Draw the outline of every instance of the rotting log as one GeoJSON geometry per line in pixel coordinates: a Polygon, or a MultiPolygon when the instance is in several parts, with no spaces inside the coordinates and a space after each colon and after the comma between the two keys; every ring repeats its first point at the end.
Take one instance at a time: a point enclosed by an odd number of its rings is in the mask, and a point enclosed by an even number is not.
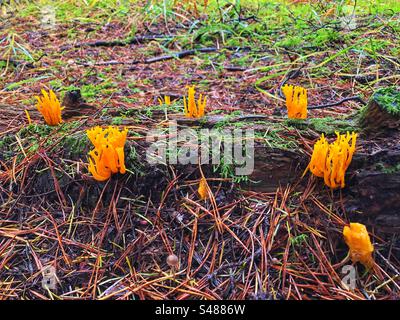
{"type": "MultiPolygon", "coordinates": [[[[392,141],[400,141],[400,132],[392,132],[389,139],[384,137],[374,138],[362,132],[361,128],[355,126],[353,130],[360,133],[357,143],[358,149],[346,174],[346,187],[340,191],[336,189],[333,193],[334,197],[342,197],[347,214],[355,221],[363,221],[375,227],[381,228],[389,232],[400,232],[400,146],[392,141]]],[[[255,144],[254,165],[254,171],[249,177],[250,182],[241,183],[243,189],[260,192],[274,192],[280,187],[284,187],[290,184],[300,182],[298,188],[302,188],[307,182],[310,172],[301,180],[302,175],[308,164],[311,156],[300,145],[296,148],[281,148],[260,142],[258,138],[255,144]]],[[[245,121],[247,125],[243,128],[253,128],[257,131],[268,132],[279,126],[287,127],[287,122],[278,123],[269,117],[263,116],[259,118],[250,116],[243,116],[233,117],[228,120],[221,116],[210,116],[201,120],[180,118],[176,119],[179,125],[194,127],[214,127],[222,122],[227,125],[232,124],[237,124],[237,121],[245,121]]],[[[317,126],[312,126],[312,119],[296,123],[296,132],[292,138],[304,137],[315,141],[323,131],[316,131],[317,126]]],[[[347,131],[345,125],[333,129],[343,132],[347,131]]],[[[284,130],[284,134],[290,136],[290,132],[284,130]]],[[[335,138],[331,131],[330,138],[335,138]]]]}
{"type": "MultiPolygon", "coordinates": [[[[391,232],[400,233],[400,146],[396,145],[389,148],[382,147],[379,152],[361,153],[355,154],[353,161],[348,170],[348,186],[344,189],[345,203],[345,207],[350,216],[385,231],[391,232]]],[[[368,140],[369,145],[377,142],[368,140]]],[[[396,135],[395,139],[400,139],[400,135],[396,135]]],[[[362,139],[359,143],[365,143],[362,139]]]]}
{"type": "Polygon", "coordinates": [[[349,200],[347,206],[352,217],[360,218],[360,212],[362,217],[369,224],[386,231],[400,233],[400,172],[394,173],[388,173],[376,171],[368,171],[364,170],[356,175],[353,185],[349,189],[351,195],[349,200]]]}
{"type": "MultiPolygon", "coordinates": [[[[361,221],[388,232],[400,233],[400,144],[400,131],[383,130],[378,138],[374,138],[369,134],[365,134],[361,128],[355,127],[354,131],[360,132],[357,144],[359,151],[354,156],[346,175],[346,187],[340,191],[334,191],[334,195],[338,197],[342,194],[346,211],[354,221],[361,221]],[[385,132],[391,135],[388,137],[382,136],[385,132]]],[[[311,157],[301,147],[292,149],[274,148],[262,143],[256,143],[255,147],[254,172],[248,177],[251,182],[242,184],[243,189],[261,192],[274,192],[279,187],[284,187],[292,183],[300,182],[299,188],[306,183],[309,173],[301,182],[301,177],[311,157]]],[[[299,123],[297,127],[301,136],[316,140],[315,130],[306,130],[312,124],[307,120],[299,123]]],[[[268,132],[274,124],[266,117],[265,125],[255,125],[249,120],[248,126],[258,127],[256,130],[268,132]]],[[[223,120],[214,116],[204,123],[204,127],[210,127],[223,120]]],[[[199,123],[192,119],[178,120],[178,123],[189,125],[198,125],[199,123]]],[[[251,120],[245,116],[239,119],[251,120]]],[[[337,130],[343,131],[341,127],[337,130]]]]}
{"type": "MultiPolygon", "coordinates": [[[[244,122],[242,128],[252,128],[257,132],[265,133],[261,138],[256,138],[254,160],[254,171],[249,177],[250,182],[243,183],[242,188],[259,192],[274,192],[280,187],[284,187],[290,184],[300,182],[298,192],[307,183],[310,173],[300,179],[310,159],[310,150],[305,152],[301,136],[309,141],[315,141],[323,131],[331,138],[334,138],[333,130],[344,132],[347,130],[346,124],[342,126],[334,124],[329,133],[320,129],[325,126],[313,126],[313,119],[303,120],[293,124],[283,120],[263,115],[245,115],[226,118],[218,115],[213,115],[200,120],[194,119],[176,118],[179,127],[204,127],[225,126],[233,128],[240,122],[244,122]],[[268,135],[272,132],[279,132],[285,140],[297,140],[297,147],[280,147],[279,143],[268,141],[268,135]]],[[[355,220],[368,220],[372,225],[386,229],[392,232],[400,232],[400,146],[392,141],[400,141],[400,131],[391,132],[390,138],[374,137],[363,133],[359,128],[349,126],[356,131],[361,132],[357,142],[358,149],[346,174],[346,186],[341,192],[337,191],[333,193],[336,198],[342,196],[346,213],[355,220]]],[[[127,148],[136,148],[136,163],[140,163],[143,176],[135,181],[138,191],[149,189],[148,185],[160,183],[166,179],[168,169],[160,167],[156,169],[148,164],[145,159],[148,144],[144,140],[136,139],[128,141],[127,148]]],[[[85,155],[72,159],[68,154],[68,150],[63,150],[68,159],[74,160],[85,159],[85,155]]],[[[135,173],[134,164],[130,163],[131,159],[127,154],[127,165],[135,173]]],[[[135,124],[135,118],[130,121],[128,117],[121,125],[135,124]]],[[[36,190],[38,194],[52,191],[50,186],[45,190],[36,190]]],[[[197,172],[197,166],[193,165],[188,171],[197,172]]],[[[219,175],[212,170],[207,170],[207,174],[219,175]]],[[[81,141],[83,133],[75,138],[81,141]]],[[[323,189],[317,187],[316,191],[323,189]]],[[[74,139],[73,134],[69,139],[74,139]]],[[[10,144],[4,144],[5,148],[10,144]]]]}
{"type": "Polygon", "coordinates": [[[250,182],[246,185],[250,190],[266,192],[275,192],[278,187],[287,185],[294,182],[300,178],[300,174],[304,171],[305,166],[307,166],[307,157],[304,153],[288,150],[270,148],[259,145],[255,147],[254,171],[249,178],[250,182]]]}
{"type": "Polygon", "coordinates": [[[349,171],[352,176],[350,184],[346,190],[346,206],[351,217],[364,220],[371,225],[386,231],[400,233],[400,91],[397,87],[382,88],[373,94],[368,104],[361,113],[359,124],[363,139],[358,142],[364,144],[364,150],[369,152],[356,154],[350,167],[349,171]]]}
{"type": "MultiPolygon", "coordinates": [[[[362,151],[356,152],[346,174],[346,187],[341,190],[334,190],[333,195],[337,200],[342,199],[346,213],[352,221],[360,221],[389,233],[400,233],[400,145],[385,145],[385,139],[373,140],[361,134],[357,141],[357,146],[362,151]]],[[[243,189],[259,192],[274,192],[280,187],[284,188],[288,185],[299,182],[296,190],[301,192],[309,179],[310,173],[301,178],[304,171],[309,163],[310,157],[301,147],[292,149],[273,147],[256,140],[254,151],[254,170],[249,177],[249,182],[243,182],[241,185],[243,189]]],[[[328,190],[321,179],[315,192],[322,191],[322,187],[328,190]]],[[[257,130],[269,131],[272,127],[265,125],[264,130],[259,124],[257,130]]],[[[392,138],[400,140],[400,133],[392,138]]],[[[309,133],[304,130],[300,132],[304,136],[309,133]]],[[[208,170],[208,174],[212,174],[213,170],[208,170]]]]}

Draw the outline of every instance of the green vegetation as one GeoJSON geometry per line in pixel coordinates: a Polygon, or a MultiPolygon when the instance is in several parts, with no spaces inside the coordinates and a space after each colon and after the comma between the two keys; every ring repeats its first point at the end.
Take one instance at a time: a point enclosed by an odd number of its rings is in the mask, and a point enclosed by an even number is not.
{"type": "Polygon", "coordinates": [[[261,132],[256,130],[255,135],[256,139],[260,141],[264,144],[269,148],[273,149],[292,150],[298,148],[298,144],[296,139],[290,137],[285,134],[286,130],[287,129],[280,125],[271,125],[265,122],[255,122],[270,128],[269,129],[261,132]]]}
{"type": "Polygon", "coordinates": [[[357,131],[357,125],[355,120],[349,117],[341,118],[326,117],[322,118],[310,118],[306,120],[287,119],[285,122],[287,125],[292,127],[305,130],[307,129],[311,129],[320,134],[323,133],[328,136],[336,134],[334,132],[344,133],[353,131],[357,131]]]}
{"type": "Polygon", "coordinates": [[[391,165],[386,164],[379,162],[381,163],[377,163],[375,167],[376,169],[377,170],[384,173],[391,174],[399,173],[400,171],[400,163],[395,164],[391,165]]]}
{"type": "Polygon", "coordinates": [[[373,96],[379,105],[391,114],[398,116],[400,115],[400,90],[395,87],[390,87],[386,88],[383,88],[376,91],[373,96]]]}
{"type": "Polygon", "coordinates": [[[18,161],[20,161],[24,158],[24,154],[21,150],[21,145],[26,155],[31,155],[37,152],[41,146],[41,148],[46,148],[54,145],[55,149],[68,153],[64,155],[76,160],[86,153],[88,146],[88,140],[84,132],[78,131],[72,134],[70,133],[81,124],[77,121],[67,123],[63,123],[60,127],[55,128],[44,124],[31,124],[24,127],[15,135],[6,135],[0,139],[0,152],[4,160],[9,160],[16,155],[18,155],[18,161]],[[16,137],[22,142],[20,146],[16,137]]]}

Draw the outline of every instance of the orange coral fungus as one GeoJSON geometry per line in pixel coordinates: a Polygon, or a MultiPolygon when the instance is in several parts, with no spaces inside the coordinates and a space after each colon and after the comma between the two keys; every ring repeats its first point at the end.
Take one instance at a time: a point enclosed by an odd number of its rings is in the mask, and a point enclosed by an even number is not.
{"type": "Polygon", "coordinates": [[[324,181],[326,185],[333,189],[338,187],[343,188],[345,187],[345,173],[351,162],[354,152],[355,152],[357,135],[355,132],[350,135],[347,131],[347,135],[340,135],[338,132],[336,141],[329,145],[329,148],[326,160],[326,165],[324,175],[324,181]]]}
{"type": "Polygon", "coordinates": [[[198,189],[198,193],[200,197],[201,200],[205,200],[206,199],[208,195],[207,190],[207,183],[205,178],[203,176],[200,180],[198,189]]]}
{"type": "Polygon", "coordinates": [[[307,119],[307,89],[297,86],[290,85],[286,85],[282,87],[282,91],[286,98],[286,104],[288,112],[288,117],[292,119],[307,119]]]}
{"type": "Polygon", "coordinates": [[[203,98],[201,93],[200,95],[196,105],[195,96],[195,87],[193,86],[188,86],[188,98],[184,97],[184,108],[185,116],[191,118],[200,118],[204,116],[205,112],[206,101],[206,97],[203,98]]]}
{"type": "Polygon", "coordinates": [[[321,137],[314,145],[314,150],[310,161],[309,168],[310,170],[315,176],[323,178],[324,176],[326,162],[327,152],[328,154],[329,145],[328,141],[325,138],[323,133],[321,137]]]}
{"type": "Polygon", "coordinates": [[[355,133],[349,134],[347,131],[346,135],[340,135],[338,132],[336,141],[330,144],[327,142],[323,134],[319,140],[315,144],[313,153],[309,164],[306,171],[309,169],[315,176],[323,177],[326,185],[333,189],[340,187],[341,188],[345,188],[345,173],[351,162],[355,149],[357,134],[355,133]]]}
{"type": "Polygon", "coordinates": [[[99,181],[104,181],[110,178],[111,174],[119,172],[123,174],[126,172],[124,160],[124,147],[126,140],[128,130],[125,128],[122,132],[117,128],[111,126],[105,129],[98,126],[94,127],[94,128],[87,130],[87,135],[89,139],[95,147],[94,149],[89,152],[89,170],[95,179],[99,181]]]}
{"type": "Polygon", "coordinates": [[[372,266],[374,262],[373,263],[372,253],[374,249],[373,245],[372,245],[365,225],[358,223],[350,223],[350,226],[345,226],[343,230],[343,234],[345,241],[349,248],[350,257],[353,263],[359,262],[368,268],[372,266]]]}
{"type": "Polygon", "coordinates": [[[38,100],[37,107],[38,111],[42,114],[47,124],[53,126],[60,124],[62,122],[61,113],[62,108],[59,101],[56,96],[52,90],[49,91],[49,95],[45,90],[41,89],[42,97],[36,96],[34,97],[38,100]]]}

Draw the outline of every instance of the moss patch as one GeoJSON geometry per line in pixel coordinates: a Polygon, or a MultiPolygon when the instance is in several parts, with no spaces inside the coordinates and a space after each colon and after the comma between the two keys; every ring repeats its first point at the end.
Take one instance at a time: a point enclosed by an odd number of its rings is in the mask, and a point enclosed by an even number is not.
{"type": "Polygon", "coordinates": [[[304,130],[308,128],[313,130],[319,133],[323,133],[326,135],[333,135],[336,131],[340,133],[344,133],[353,131],[357,131],[357,126],[354,120],[350,119],[339,119],[331,117],[327,117],[323,118],[310,118],[306,120],[288,119],[286,120],[286,124],[289,126],[304,130]]]}
{"type": "Polygon", "coordinates": [[[373,98],[382,108],[391,114],[396,116],[400,116],[400,90],[393,86],[394,87],[383,88],[378,90],[374,93],[373,98]]]}

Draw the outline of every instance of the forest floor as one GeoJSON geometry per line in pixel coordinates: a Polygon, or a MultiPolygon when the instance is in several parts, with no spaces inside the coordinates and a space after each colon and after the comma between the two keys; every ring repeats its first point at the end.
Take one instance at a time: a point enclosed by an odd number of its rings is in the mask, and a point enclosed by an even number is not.
{"type": "MultiPolygon", "coordinates": [[[[400,85],[400,6],[398,1],[357,1],[356,6],[330,1],[291,3],[283,1],[209,1],[208,8],[198,5],[198,12],[188,5],[174,5],[172,1],[78,1],[19,1],[1,11],[0,28],[0,299],[400,299],[400,240],[398,232],[383,232],[371,224],[367,225],[374,247],[375,268],[369,271],[357,264],[357,286],[351,290],[342,283],[344,266],[350,264],[342,233],[343,227],[351,221],[344,199],[346,189],[333,191],[308,174],[300,178],[307,164],[299,163],[297,178],[290,183],[281,183],[273,190],[256,190],[242,185],[248,181],[222,165],[206,171],[214,201],[199,201],[197,191],[200,175],[198,166],[169,166],[150,169],[139,159],[144,154],[146,135],[150,129],[164,127],[166,118],[183,114],[182,98],[187,92],[186,85],[196,85],[196,91],[207,96],[207,114],[225,117],[219,127],[244,127],[251,124],[231,120],[240,115],[263,115],[259,125],[273,124],[272,129],[258,136],[259,141],[274,148],[293,150],[309,158],[314,143],[322,132],[332,139],[337,125],[344,131],[353,129],[352,119],[378,88],[400,85]],[[128,172],[101,183],[94,181],[87,169],[87,153],[90,146],[85,130],[95,125],[115,125],[129,129],[126,161],[128,172]],[[308,88],[309,106],[319,106],[353,98],[329,108],[310,109],[306,136],[286,118],[285,103],[279,93],[283,81],[308,88]],[[61,100],[69,91],[80,90],[84,104],[64,101],[63,124],[55,128],[45,125],[35,106],[35,97],[43,88],[54,90],[61,100]],[[52,265],[57,276],[56,289],[42,288],[43,269],[52,265]],[[175,101],[168,108],[157,101],[167,94],[175,101]],[[172,267],[167,264],[167,256],[177,255],[178,265],[172,267]],[[32,123],[28,123],[25,109],[29,112],[32,123]]],[[[358,151],[376,152],[382,145],[373,140],[359,146],[358,151]]],[[[386,145],[397,144],[392,140],[381,142],[386,145]]]]}

